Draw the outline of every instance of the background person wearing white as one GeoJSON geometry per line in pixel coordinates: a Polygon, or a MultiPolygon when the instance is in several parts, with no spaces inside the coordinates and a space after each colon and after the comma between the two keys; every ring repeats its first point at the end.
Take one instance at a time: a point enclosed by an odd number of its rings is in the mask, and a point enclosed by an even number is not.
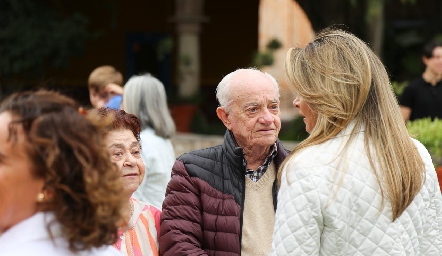
{"type": "Polygon", "coordinates": [[[166,187],[170,179],[173,164],[175,160],[175,153],[170,139],[175,133],[175,125],[169,111],[164,86],[158,79],[149,74],[145,74],[131,77],[124,86],[123,107],[126,112],[136,115],[141,121],[142,128],[141,135],[142,158],[146,168],[146,173],[143,181],[136,191],[134,192],[133,197],[161,209],[165,195],[166,187]]]}

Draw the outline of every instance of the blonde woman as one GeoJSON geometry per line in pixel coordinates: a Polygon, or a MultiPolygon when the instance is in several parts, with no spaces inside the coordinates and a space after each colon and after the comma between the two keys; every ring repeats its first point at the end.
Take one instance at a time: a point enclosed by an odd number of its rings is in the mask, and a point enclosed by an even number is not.
{"type": "Polygon", "coordinates": [[[409,137],[385,69],[380,60],[365,43],[350,33],[338,30],[325,30],[312,42],[304,48],[289,49],[286,61],[286,70],[291,87],[297,96],[293,103],[300,111],[310,135],[307,139],[298,144],[281,168],[279,179],[280,184],[272,249],[271,255],[442,255],[442,197],[430,155],[423,145],[409,137]]]}

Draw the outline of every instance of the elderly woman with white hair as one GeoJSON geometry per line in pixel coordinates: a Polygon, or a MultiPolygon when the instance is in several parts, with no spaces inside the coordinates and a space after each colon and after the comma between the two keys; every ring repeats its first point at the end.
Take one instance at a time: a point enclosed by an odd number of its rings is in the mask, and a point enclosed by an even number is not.
{"type": "Polygon", "coordinates": [[[123,107],[126,112],[136,115],[141,120],[142,130],[141,134],[142,158],[146,168],[146,173],[143,181],[137,190],[134,192],[133,197],[153,205],[160,209],[165,196],[166,187],[169,181],[172,168],[175,158],[175,153],[170,138],[175,134],[175,125],[168,108],[166,95],[164,85],[156,78],[149,74],[132,76],[125,85],[124,90],[123,107]]]}

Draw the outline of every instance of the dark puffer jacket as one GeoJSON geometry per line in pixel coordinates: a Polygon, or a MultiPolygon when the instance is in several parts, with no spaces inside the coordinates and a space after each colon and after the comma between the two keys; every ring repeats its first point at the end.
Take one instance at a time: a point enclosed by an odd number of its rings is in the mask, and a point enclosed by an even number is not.
{"type": "MultiPolygon", "coordinates": [[[[187,255],[241,255],[241,241],[242,219],[245,191],[245,179],[243,163],[243,150],[236,146],[231,132],[227,131],[222,145],[190,152],[179,157],[173,167],[171,180],[167,188],[161,217],[160,240],[160,255],[170,256],[187,255]]],[[[288,154],[279,140],[277,140],[278,151],[273,161],[278,169],[288,154]]],[[[276,210],[276,200],[277,190],[275,181],[273,188],[274,209],[276,210]]]]}

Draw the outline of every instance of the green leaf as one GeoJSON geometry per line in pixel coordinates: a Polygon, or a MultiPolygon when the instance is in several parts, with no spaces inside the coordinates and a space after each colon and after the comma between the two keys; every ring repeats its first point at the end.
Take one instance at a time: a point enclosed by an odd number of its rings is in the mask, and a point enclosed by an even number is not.
{"type": "Polygon", "coordinates": [[[410,136],[413,136],[425,146],[433,157],[433,162],[440,165],[442,160],[442,120],[437,118],[432,121],[431,118],[422,118],[424,119],[419,119],[412,121],[407,122],[407,128],[410,136]]]}

